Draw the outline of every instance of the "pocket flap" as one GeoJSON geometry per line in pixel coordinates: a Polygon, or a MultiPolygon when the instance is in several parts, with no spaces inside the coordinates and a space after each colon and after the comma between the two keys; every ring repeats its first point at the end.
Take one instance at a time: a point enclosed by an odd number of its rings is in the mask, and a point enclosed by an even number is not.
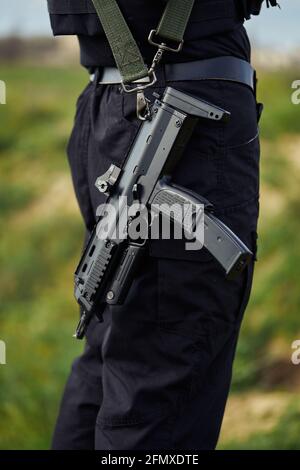
{"type": "Polygon", "coordinates": [[[210,261],[214,259],[210,252],[204,247],[198,250],[187,250],[185,245],[187,241],[183,240],[176,240],[173,239],[169,240],[149,240],[149,252],[150,256],[160,258],[165,258],[182,260],[191,261],[206,262],[210,261]]]}

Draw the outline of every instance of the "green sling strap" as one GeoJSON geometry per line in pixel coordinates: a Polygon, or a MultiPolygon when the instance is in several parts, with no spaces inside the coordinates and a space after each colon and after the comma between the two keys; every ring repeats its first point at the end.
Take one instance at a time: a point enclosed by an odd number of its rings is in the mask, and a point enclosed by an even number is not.
{"type": "Polygon", "coordinates": [[[159,24],[157,28],[157,34],[161,37],[173,41],[180,43],[183,41],[184,36],[185,32],[192,10],[195,1],[187,0],[169,0],[167,4],[164,12],[159,24]]]}
{"type": "MultiPolygon", "coordinates": [[[[118,68],[122,77],[124,84],[149,76],[149,71],[144,61],[138,46],[125,20],[116,0],[92,0],[109,43],[118,68]]],[[[162,52],[165,50],[180,51],[183,42],[183,38],[191,13],[195,0],[168,0],[162,17],[156,30],[152,30],[149,36],[149,42],[159,47],[159,53],[155,56],[153,65],[160,60],[162,52]],[[179,47],[176,49],[168,47],[165,43],[160,44],[153,41],[155,34],[164,40],[173,41],[179,43],[179,47]]]]}

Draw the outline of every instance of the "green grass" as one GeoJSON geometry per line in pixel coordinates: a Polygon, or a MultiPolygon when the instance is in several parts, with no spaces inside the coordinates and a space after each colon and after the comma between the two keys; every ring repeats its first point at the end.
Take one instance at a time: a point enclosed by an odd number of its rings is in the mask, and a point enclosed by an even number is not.
{"type": "MultiPolygon", "coordinates": [[[[0,334],[7,344],[7,366],[0,366],[0,449],[37,449],[48,448],[62,388],[72,359],[81,351],[82,346],[71,338],[78,312],[72,293],[73,273],[81,246],[83,233],[79,212],[75,208],[65,150],[73,119],[76,99],[87,82],[87,75],[83,70],[45,67],[1,66],[1,79],[7,82],[7,105],[0,108],[0,334]],[[56,192],[58,182],[64,190],[56,192]]],[[[282,142],[288,136],[291,141],[300,137],[299,107],[290,104],[291,86],[295,73],[279,73],[261,75],[259,94],[266,107],[261,124],[263,143],[261,180],[262,184],[262,199],[259,250],[253,293],[246,315],[238,348],[233,381],[233,397],[246,393],[270,391],[266,375],[280,358],[289,363],[291,341],[300,337],[300,300],[299,289],[300,267],[300,205],[297,193],[300,178],[298,165],[294,164],[282,142]],[[283,202],[275,212],[272,202],[274,197],[283,202]]],[[[243,440],[226,438],[219,443],[222,448],[299,449],[299,410],[291,402],[272,431],[258,431],[243,440]]],[[[283,388],[289,393],[288,382],[275,384],[274,390],[283,388]]]]}
{"type": "Polygon", "coordinates": [[[7,366],[1,366],[0,409],[0,449],[40,449],[49,447],[50,438],[64,381],[72,360],[82,350],[82,345],[74,341],[72,334],[77,320],[78,310],[73,297],[73,272],[82,242],[82,226],[79,213],[75,211],[68,212],[63,201],[47,200],[48,193],[63,174],[69,182],[69,169],[65,153],[65,149],[73,119],[76,99],[86,83],[87,77],[83,71],[48,68],[18,67],[1,68],[1,79],[7,82],[7,105],[0,108],[0,226],[1,230],[0,247],[0,311],[1,339],[5,339],[7,348],[7,366]],[[52,202],[59,205],[59,212],[51,211],[52,202]],[[34,206],[46,198],[40,209],[34,206]]]}
{"type": "Polygon", "coordinates": [[[299,450],[300,420],[300,410],[298,406],[292,405],[288,406],[286,410],[272,430],[251,435],[243,441],[229,441],[226,445],[222,446],[222,450],[299,450]]]}
{"type": "Polygon", "coordinates": [[[291,100],[292,93],[296,90],[292,89],[292,84],[298,76],[298,72],[293,70],[287,72],[279,70],[278,71],[261,74],[258,84],[258,101],[262,101],[265,106],[262,118],[262,137],[270,139],[276,139],[283,133],[300,133],[299,106],[292,105],[291,100]]]}

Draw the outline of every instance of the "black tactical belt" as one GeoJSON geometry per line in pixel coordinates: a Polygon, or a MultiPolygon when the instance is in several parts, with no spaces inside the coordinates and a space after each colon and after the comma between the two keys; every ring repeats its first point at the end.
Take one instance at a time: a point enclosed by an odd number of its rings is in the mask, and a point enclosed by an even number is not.
{"type": "MultiPolygon", "coordinates": [[[[181,63],[167,64],[160,64],[157,69],[156,73],[158,80],[158,84],[161,80],[167,82],[180,81],[216,80],[221,80],[240,83],[249,87],[254,91],[256,83],[255,71],[251,65],[246,61],[230,56],[224,56],[215,58],[181,63]]],[[[99,69],[98,79],[100,84],[121,84],[122,80],[120,73],[117,67],[105,67],[99,69]]],[[[133,83],[146,83],[150,81],[150,77],[146,77],[133,83]]],[[[94,80],[95,75],[93,73],[90,80],[94,80]]]]}

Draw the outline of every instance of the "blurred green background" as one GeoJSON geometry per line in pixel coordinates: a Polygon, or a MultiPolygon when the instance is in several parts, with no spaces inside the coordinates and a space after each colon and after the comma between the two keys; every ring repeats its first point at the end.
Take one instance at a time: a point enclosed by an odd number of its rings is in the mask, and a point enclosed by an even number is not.
{"type": "MultiPolygon", "coordinates": [[[[79,212],[74,198],[65,149],[72,124],[76,99],[86,82],[86,73],[77,66],[62,67],[9,64],[1,66],[0,78],[8,83],[7,104],[0,107],[0,310],[0,336],[7,344],[7,365],[0,367],[0,449],[48,449],[59,400],[72,358],[81,351],[82,345],[71,337],[78,311],[73,298],[73,273],[81,247],[83,232],[79,212]]],[[[253,292],[243,326],[237,353],[232,389],[226,412],[219,448],[224,449],[300,449],[300,368],[291,363],[291,343],[300,337],[300,297],[299,290],[300,268],[300,203],[299,194],[300,172],[300,130],[299,107],[291,104],[291,82],[300,77],[300,70],[279,70],[260,73],[259,99],[266,104],[261,126],[262,147],[261,168],[261,212],[259,234],[259,250],[253,292]]]]}

